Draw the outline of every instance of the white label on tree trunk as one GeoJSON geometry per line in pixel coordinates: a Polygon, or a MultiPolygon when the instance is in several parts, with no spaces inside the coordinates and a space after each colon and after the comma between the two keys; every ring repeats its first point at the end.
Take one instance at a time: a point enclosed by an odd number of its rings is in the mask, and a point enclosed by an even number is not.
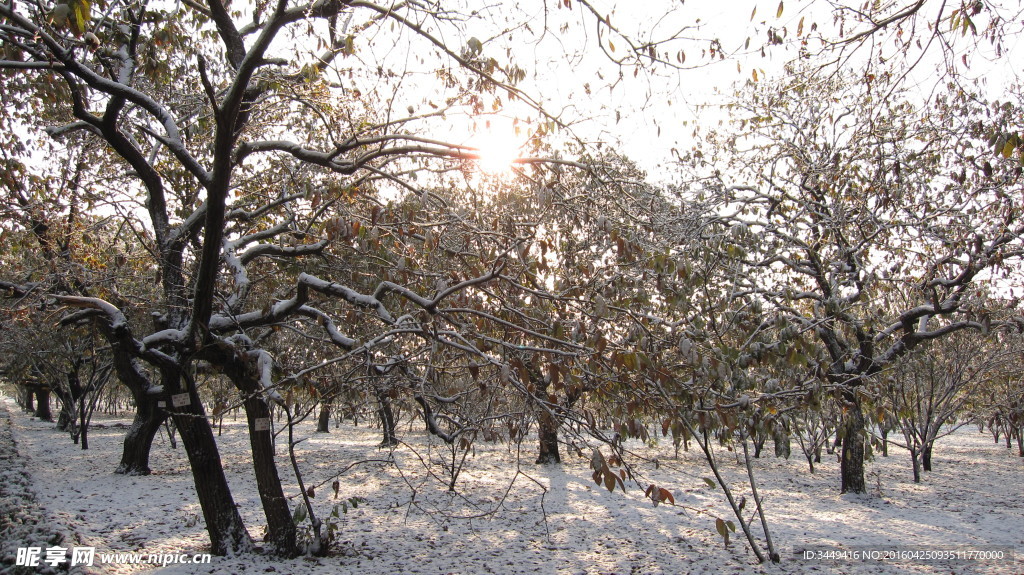
{"type": "Polygon", "coordinates": [[[165,408],[166,406],[166,402],[162,400],[156,402],[158,403],[156,404],[158,408],[165,408]]]}
{"type": "Polygon", "coordinates": [[[177,407],[181,407],[190,405],[190,397],[188,393],[182,393],[182,394],[171,395],[172,406],[177,407]]]}
{"type": "Polygon", "coordinates": [[[256,418],[254,422],[254,429],[257,431],[270,431],[271,427],[271,418],[256,418]]]}

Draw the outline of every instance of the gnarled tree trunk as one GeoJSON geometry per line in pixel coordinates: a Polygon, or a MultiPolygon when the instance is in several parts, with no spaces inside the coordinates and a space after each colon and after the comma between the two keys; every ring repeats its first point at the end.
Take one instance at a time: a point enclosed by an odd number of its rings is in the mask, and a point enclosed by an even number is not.
{"type": "Polygon", "coordinates": [[[378,401],[378,414],[381,422],[383,437],[380,447],[391,447],[399,445],[396,433],[396,422],[394,412],[391,403],[391,398],[386,391],[378,389],[375,393],[378,401]]]}
{"type": "Polygon", "coordinates": [[[866,487],[864,470],[866,422],[861,408],[860,401],[855,389],[848,389],[842,393],[846,408],[840,465],[842,493],[866,493],[866,487]]]}
{"type": "Polygon", "coordinates": [[[248,552],[253,548],[252,540],[243,523],[227,482],[213,430],[207,418],[195,386],[190,382],[182,389],[182,372],[166,367],[161,370],[164,387],[170,394],[168,406],[188,457],[197,494],[203,513],[211,543],[211,553],[218,555],[248,552]],[[173,396],[187,399],[187,405],[174,405],[173,396]]]}
{"type": "Polygon", "coordinates": [[[47,386],[39,386],[35,388],[36,404],[35,416],[44,421],[53,421],[52,413],[50,403],[51,389],[47,386]]]}
{"type": "Polygon", "coordinates": [[[333,401],[333,396],[322,397],[320,407],[320,411],[318,417],[316,433],[330,433],[330,427],[331,409],[333,401]]]}
{"type": "MultiPolygon", "coordinates": [[[[547,393],[548,385],[538,371],[534,377],[535,397],[538,407],[538,430],[539,450],[536,464],[561,464],[559,449],[559,435],[560,419],[552,412],[556,406],[547,393]]],[[[531,369],[531,376],[535,375],[531,369]]]]}
{"type": "Polygon", "coordinates": [[[135,396],[136,412],[132,423],[126,432],[123,441],[122,458],[114,473],[129,475],[147,475],[151,473],[149,462],[152,445],[155,437],[168,415],[166,410],[157,406],[158,398],[144,394],[136,395],[135,396]]]}
{"type": "Polygon", "coordinates": [[[261,384],[250,367],[235,361],[229,361],[224,366],[225,372],[243,395],[243,405],[247,418],[254,471],[264,513],[267,521],[268,535],[267,539],[274,547],[275,553],[285,556],[294,556],[298,554],[296,526],[293,520],[287,499],[284,495],[274,456],[274,439],[270,427],[271,413],[262,393],[261,384]]]}
{"type": "MultiPolygon", "coordinates": [[[[23,387],[23,399],[22,404],[24,411],[29,412],[35,412],[34,401],[34,395],[33,391],[31,387],[27,385],[23,387]]],[[[996,441],[998,444],[998,436],[996,441]]]]}

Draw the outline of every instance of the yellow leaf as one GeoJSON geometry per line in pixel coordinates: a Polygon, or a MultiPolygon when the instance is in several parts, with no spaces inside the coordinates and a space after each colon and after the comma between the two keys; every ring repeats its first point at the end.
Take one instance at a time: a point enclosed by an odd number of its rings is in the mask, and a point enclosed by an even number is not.
{"type": "Polygon", "coordinates": [[[1012,154],[1015,148],[1014,140],[1008,139],[1001,152],[1003,157],[1008,159],[1012,154]]]}
{"type": "Polygon", "coordinates": [[[779,18],[783,15],[784,5],[783,1],[780,1],[777,11],[777,16],[775,17],[779,18]]]}

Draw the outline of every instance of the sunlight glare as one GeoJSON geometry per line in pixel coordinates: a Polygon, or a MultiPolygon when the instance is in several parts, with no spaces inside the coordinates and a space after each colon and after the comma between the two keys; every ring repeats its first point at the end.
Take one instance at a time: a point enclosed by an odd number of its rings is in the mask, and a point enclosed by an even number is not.
{"type": "Polygon", "coordinates": [[[496,175],[510,172],[514,162],[520,155],[523,143],[512,126],[502,126],[489,122],[486,127],[478,129],[471,139],[470,144],[480,156],[477,162],[479,170],[487,174],[496,175]]]}

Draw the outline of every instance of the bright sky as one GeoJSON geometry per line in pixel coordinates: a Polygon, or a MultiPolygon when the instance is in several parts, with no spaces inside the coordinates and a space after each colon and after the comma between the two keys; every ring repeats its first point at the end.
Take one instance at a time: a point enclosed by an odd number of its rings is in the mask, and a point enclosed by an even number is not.
{"type": "MultiPolygon", "coordinates": [[[[642,41],[678,35],[683,38],[658,49],[670,53],[683,69],[645,68],[635,76],[631,67],[618,68],[612,61],[626,52],[623,40],[603,30],[599,39],[594,17],[574,2],[572,10],[554,7],[558,2],[530,3],[532,30],[518,29],[503,38],[492,38],[496,31],[474,26],[481,21],[470,21],[465,35],[483,39],[483,53],[505,63],[509,54],[529,73],[521,86],[529,93],[537,95],[547,111],[572,125],[573,133],[587,141],[617,146],[659,180],[659,165],[672,162],[673,148],[681,151],[690,147],[694,121],[712,125],[724,117],[713,108],[738,83],[751,81],[756,70],[759,80],[780,72],[783,64],[797,56],[797,29],[802,28],[806,35],[816,23],[820,31],[835,36],[830,2],[790,0],[782,9],[776,0],[731,0],[722,3],[649,0],[644,2],[598,1],[591,3],[624,33],[642,41]],[[769,29],[779,32],[787,41],[762,52],[769,29]],[[726,57],[722,60],[710,57],[711,40],[717,40],[726,57]],[[546,11],[536,5],[547,4],[546,11]]],[[[969,54],[968,68],[957,62],[957,69],[965,79],[980,78],[988,85],[990,94],[998,94],[1022,74],[1019,34],[1005,44],[1002,57],[996,59],[994,50],[986,41],[969,54]]],[[[486,147],[501,148],[494,156],[508,156],[522,140],[501,147],[495,140],[516,140],[506,122],[498,122],[485,137],[466,140],[486,147]]],[[[923,59],[908,79],[927,94],[939,80],[935,72],[941,61],[931,55],[923,59]]],[[[986,14],[998,14],[1014,23],[1020,12],[1019,2],[996,0],[977,19],[981,33],[986,14]]],[[[505,114],[536,120],[536,112],[506,103],[505,114]]],[[[953,53],[967,53],[974,40],[970,35],[954,39],[953,53]]],[[[877,35],[883,51],[895,52],[895,37],[877,35]]],[[[510,21],[522,16],[511,1],[498,8],[507,12],[510,21]]],[[[848,66],[861,62],[868,50],[853,51],[848,66]]],[[[821,43],[812,41],[809,49],[817,50],[821,43]]],[[[940,3],[929,3],[926,7],[936,10],[940,3]]],[[[947,30],[951,23],[944,19],[941,26],[947,30]]],[[[906,6],[905,0],[892,5],[906,6]]],[[[1019,33],[1018,24],[1010,24],[1019,33]]],[[[953,8],[946,6],[946,16],[953,8]]]]}

